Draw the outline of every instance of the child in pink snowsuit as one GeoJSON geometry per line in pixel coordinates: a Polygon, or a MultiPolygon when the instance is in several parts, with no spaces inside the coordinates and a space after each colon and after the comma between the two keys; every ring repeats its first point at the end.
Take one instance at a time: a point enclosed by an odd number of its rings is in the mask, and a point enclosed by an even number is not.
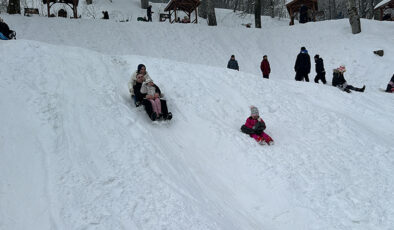
{"type": "Polygon", "coordinates": [[[152,105],[153,111],[159,116],[163,115],[162,114],[161,103],[160,99],[160,95],[158,91],[156,86],[151,79],[148,79],[142,84],[140,92],[143,94],[146,94],[146,99],[150,101],[152,105]]]}
{"type": "Polygon", "coordinates": [[[245,126],[251,129],[258,130],[256,134],[250,134],[251,138],[252,137],[258,142],[263,145],[266,144],[270,145],[274,144],[274,142],[272,138],[262,130],[266,129],[265,128],[265,122],[259,116],[259,112],[257,108],[253,106],[251,108],[251,115],[246,121],[245,126]],[[260,131],[261,129],[261,133],[259,133],[260,131]]]}

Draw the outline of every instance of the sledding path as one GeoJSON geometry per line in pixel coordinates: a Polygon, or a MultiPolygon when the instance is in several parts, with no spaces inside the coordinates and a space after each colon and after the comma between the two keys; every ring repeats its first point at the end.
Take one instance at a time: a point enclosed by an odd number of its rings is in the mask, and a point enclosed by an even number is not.
{"type": "Polygon", "coordinates": [[[2,125],[0,129],[1,144],[0,180],[0,213],[0,227],[6,229],[276,229],[388,229],[394,225],[394,181],[392,177],[394,170],[393,119],[392,96],[377,92],[346,94],[333,87],[281,80],[262,80],[260,76],[216,68],[138,56],[109,56],[88,50],[22,40],[0,43],[0,53],[7,53],[7,59],[1,63],[0,104],[2,125]],[[146,63],[149,73],[165,94],[175,118],[169,123],[152,124],[142,110],[131,105],[127,89],[129,75],[139,63],[146,63]],[[267,125],[267,132],[277,141],[274,146],[261,146],[238,130],[249,114],[249,108],[252,104],[258,107],[267,125]]]}

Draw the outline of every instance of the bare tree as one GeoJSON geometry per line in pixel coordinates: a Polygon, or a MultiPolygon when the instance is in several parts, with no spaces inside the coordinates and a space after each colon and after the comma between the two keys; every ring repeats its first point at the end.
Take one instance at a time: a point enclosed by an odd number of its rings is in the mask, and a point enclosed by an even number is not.
{"type": "Polygon", "coordinates": [[[348,7],[349,21],[352,29],[352,33],[355,34],[360,33],[361,31],[361,26],[360,17],[357,10],[355,2],[355,0],[348,0],[348,7]]]}
{"type": "Polygon", "coordinates": [[[7,9],[7,13],[12,14],[19,14],[21,13],[20,8],[20,0],[9,0],[8,8],[7,9]]]}
{"type": "Polygon", "coordinates": [[[198,16],[202,18],[207,19],[208,16],[207,11],[207,0],[202,0],[200,6],[198,8],[198,16]]]}
{"type": "Polygon", "coordinates": [[[147,9],[149,5],[149,0],[141,0],[141,8],[143,9],[147,9]]]}
{"type": "Polygon", "coordinates": [[[213,0],[207,0],[207,11],[208,25],[211,26],[216,26],[217,24],[215,12],[214,4],[213,0]]]}
{"type": "Polygon", "coordinates": [[[255,0],[254,14],[255,16],[255,28],[261,28],[261,0],[255,0]]]}
{"type": "Polygon", "coordinates": [[[270,9],[270,14],[271,18],[274,18],[275,17],[275,13],[274,0],[270,0],[269,4],[270,3],[269,7],[270,9]]]}

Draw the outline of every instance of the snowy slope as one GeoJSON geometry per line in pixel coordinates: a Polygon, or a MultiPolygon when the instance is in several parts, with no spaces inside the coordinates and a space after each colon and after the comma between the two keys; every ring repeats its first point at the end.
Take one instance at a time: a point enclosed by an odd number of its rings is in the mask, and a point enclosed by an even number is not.
{"type": "Polygon", "coordinates": [[[238,28],[208,28],[203,26],[121,23],[87,20],[67,20],[5,16],[6,21],[17,30],[19,40],[0,43],[0,53],[7,56],[0,61],[0,104],[2,124],[0,128],[0,229],[390,229],[394,224],[394,190],[393,97],[376,90],[386,85],[393,71],[393,36],[381,36],[386,28],[386,35],[392,33],[393,24],[363,21],[364,31],[361,35],[353,36],[344,20],[262,30],[238,28]],[[328,71],[337,64],[346,63],[348,81],[357,86],[367,84],[366,93],[346,94],[333,87],[293,81],[292,66],[302,39],[311,52],[319,46],[328,71]],[[170,123],[152,124],[141,109],[132,106],[127,90],[127,79],[139,63],[145,63],[151,76],[165,93],[174,118],[170,123]],[[248,105],[257,105],[268,127],[267,132],[276,140],[276,145],[263,147],[238,130],[249,114],[248,105]],[[268,50],[273,72],[270,80],[262,80],[258,68],[262,47],[268,50]],[[235,72],[224,68],[233,46],[243,71],[235,72]],[[371,51],[376,48],[385,48],[385,57],[375,57],[371,51]],[[271,44],[257,42],[263,34],[271,44]],[[175,43],[181,48],[173,51],[175,43]]]}

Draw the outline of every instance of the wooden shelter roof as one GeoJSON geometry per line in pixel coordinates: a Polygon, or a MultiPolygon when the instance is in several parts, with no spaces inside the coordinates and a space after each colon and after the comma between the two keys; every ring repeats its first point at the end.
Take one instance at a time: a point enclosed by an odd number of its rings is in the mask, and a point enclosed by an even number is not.
{"type": "Polygon", "coordinates": [[[299,12],[301,6],[304,5],[308,7],[310,9],[315,9],[317,12],[318,8],[317,0],[291,0],[286,3],[286,5],[287,9],[290,15],[290,9],[292,9],[292,13],[299,12]]]}
{"type": "Polygon", "coordinates": [[[168,4],[164,10],[164,11],[177,10],[181,10],[189,13],[195,10],[200,4],[200,0],[171,0],[168,4]]]}
{"type": "Polygon", "coordinates": [[[74,5],[78,6],[79,0],[46,0],[42,0],[44,4],[47,4],[48,1],[51,3],[63,3],[72,5],[76,4],[74,5]]]}
{"type": "Polygon", "coordinates": [[[384,8],[394,8],[394,0],[384,0],[382,1],[376,5],[374,9],[377,10],[375,9],[384,8]]]}

